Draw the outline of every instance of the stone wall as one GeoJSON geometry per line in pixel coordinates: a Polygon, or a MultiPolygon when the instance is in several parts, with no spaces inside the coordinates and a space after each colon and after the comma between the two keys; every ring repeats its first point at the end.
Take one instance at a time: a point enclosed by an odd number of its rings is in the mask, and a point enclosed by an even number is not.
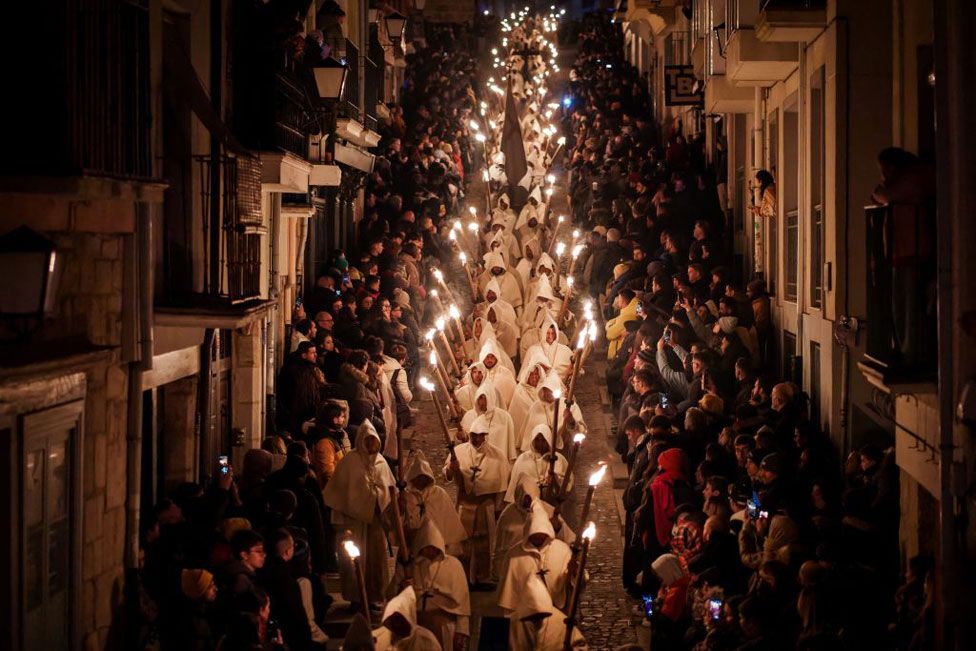
{"type": "Polygon", "coordinates": [[[95,363],[76,369],[58,367],[57,374],[83,370],[87,377],[82,458],[81,496],[82,500],[80,590],[76,596],[79,624],[77,645],[90,650],[122,647],[121,640],[116,634],[121,613],[124,568],[126,477],[126,425],[128,364],[122,359],[124,243],[133,231],[134,203],[118,199],[82,201],[65,196],[0,195],[1,231],[14,227],[27,214],[31,226],[56,243],[62,270],[59,287],[58,306],[53,318],[34,338],[33,342],[47,342],[53,353],[66,341],[82,341],[109,348],[108,354],[95,363]]]}

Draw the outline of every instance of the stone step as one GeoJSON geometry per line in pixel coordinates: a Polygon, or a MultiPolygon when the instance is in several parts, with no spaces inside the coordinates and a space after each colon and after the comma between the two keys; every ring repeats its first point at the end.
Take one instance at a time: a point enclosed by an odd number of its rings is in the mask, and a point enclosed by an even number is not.
{"type": "Polygon", "coordinates": [[[623,536],[625,532],[626,512],[623,503],[623,496],[624,490],[620,488],[614,488],[614,504],[617,512],[620,529],[619,535],[623,536]]]}
{"type": "Polygon", "coordinates": [[[611,403],[608,391],[605,386],[600,386],[599,389],[601,404],[606,407],[610,407],[611,403]]]}
{"type": "Polygon", "coordinates": [[[629,477],[629,473],[625,462],[617,460],[610,462],[611,477],[612,476],[614,488],[625,488],[629,477]]]}

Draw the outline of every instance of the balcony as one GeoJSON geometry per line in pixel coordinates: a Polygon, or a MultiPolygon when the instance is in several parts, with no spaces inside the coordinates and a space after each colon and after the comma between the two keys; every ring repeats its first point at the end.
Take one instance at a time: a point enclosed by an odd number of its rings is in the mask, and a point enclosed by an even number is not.
{"type": "Polygon", "coordinates": [[[146,181],[152,178],[150,63],[148,0],[60,0],[19,6],[17,17],[11,17],[5,40],[22,54],[20,61],[9,61],[6,85],[18,100],[7,102],[7,123],[0,177],[98,177],[102,180],[146,181]],[[45,25],[43,37],[34,29],[13,26],[23,18],[36,26],[45,25]]]}
{"type": "Polygon", "coordinates": [[[899,204],[883,206],[865,206],[867,327],[865,356],[858,366],[869,382],[883,389],[894,389],[898,393],[931,391],[935,378],[937,356],[935,287],[935,270],[937,266],[935,247],[935,225],[932,212],[924,205],[899,204]]]}
{"type": "Polygon", "coordinates": [[[234,104],[234,130],[243,145],[253,151],[287,153],[303,158],[307,156],[310,129],[316,125],[318,118],[316,109],[311,103],[307,90],[307,82],[298,70],[284,68],[277,70],[270,64],[251,67],[249,71],[241,70],[239,80],[235,83],[234,104]]]}
{"type": "Polygon", "coordinates": [[[705,112],[714,114],[725,113],[751,113],[755,107],[755,96],[752,88],[733,85],[726,75],[710,75],[704,89],[704,98],[705,112]]]}
{"type": "Polygon", "coordinates": [[[756,37],[765,42],[793,42],[810,43],[826,28],[826,0],[764,0],[760,6],[760,12],[755,25],[756,37]]]}
{"type": "Polygon", "coordinates": [[[796,45],[791,43],[767,43],[758,39],[755,31],[750,27],[740,27],[730,33],[726,46],[726,73],[734,83],[747,86],[770,86],[787,78],[798,67],[798,54],[796,45]]]}

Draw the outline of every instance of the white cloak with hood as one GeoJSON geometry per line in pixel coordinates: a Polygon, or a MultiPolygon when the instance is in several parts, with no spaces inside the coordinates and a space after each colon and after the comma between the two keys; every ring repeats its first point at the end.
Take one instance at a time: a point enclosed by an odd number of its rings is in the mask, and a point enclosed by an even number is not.
{"type": "MultiPolygon", "coordinates": [[[[519,437],[521,450],[526,450],[531,441],[532,432],[537,425],[544,425],[551,430],[556,424],[554,403],[546,402],[540,398],[529,408],[519,437]]],[[[566,404],[564,399],[560,399],[558,428],[564,431],[562,436],[571,438],[576,432],[585,432],[586,428],[582,413],[577,403],[569,407],[569,411],[576,425],[571,428],[564,428],[566,412],[566,404]]],[[[558,390],[562,392],[565,398],[565,388],[561,380],[554,372],[550,372],[538,389],[547,388],[554,393],[558,390]]],[[[556,438],[557,451],[564,448],[564,438],[556,438]]]]}
{"type": "MultiPolygon", "coordinates": [[[[553,506],[540,500],[540,491],[537,483],[523,476],[516,487],[513,502],[507,504],[496,523],[496,534],[493,560],[496,577],[504,574],[507,555],[512,548],[520,545],[523,539],[524,525],[534,504],[537,500],[546,511],[551,520],[555,510],[553,506]]],[[[561,515],[559,517],[560,528],[556,535],[558,539],[571,546],[577,537],[561,515]]]]}
{"type": "MultiPolygon", "coordinates": [[[[566,619],[565,613],[553,605],[553,600],[544,582],[539,577],[532,577],[524,586],[516,609],[512,614],[510,620],[508,648],[529,651],[565,651],[566,619]]],[[[589,648],[578,626],[575,626],[571,634],[570,649],[577,650],[584,650],[589,648]]]]}
{"type": "Polygon", "coordinates": [[[561,379],[568,380],[572,370],[573,362],[573,351],[565,344],[560,342],[561,332],[555,320],[551,315],[546,315],[537,331],[537,340],[526,351],[525,355],[526,359],[538,354],[561,379]],[[555,337],[550,344],[547,337],[549,330],[554,330],[555,337]]]}
{"type": "Polygon", "coordinates": [[[467,536],[451,498],[443,487],[438,486],[431,467],[421,451],[414,452],[404,478],[408,485],[404,490],[403,500],[405,508],[404,525],[410,532],[420,530],[427,521],[434,524],[447,545],[460,544],[467,536]],[[420,476],[430,477],[431,483],[421,490],[414,487],[412,480],[420,476]]]}
{"type": "Polygon", "coordinates": [[[496,393],[490,386],[484,383],[476,395],[473,408],[465,413],[461,420],[461,428],[468,433],[478,430],[472,429],[477,425],[484,428],[488,435],[487,442],[501,450],[509,461],[516,459],[518,442],[511,415],[500,406],[496,393]],[[485,397],[487,407],[482,411],[478,405],[480,396],[485,397]]]}
{"type": "Polygon", "coordinates": [[[549,518],[537,500],[526,520],[523,530],[523,542],[508,553],[507,566],[498,587],[498,605],[508,612],[517,611],[523,598],[526,586],[534,579],[541,581],[547,589],[554,604],[565,606],[568,598],[569,579],[568,568],[572,553],[568,545],[557,539],[549,518]],[[529,542],[529,537],[536,533],[545,535],[546,542],[538,548],[529,542]]]}
{"type": "MultiPolygon", "coordinates": [[[[538,453],[531,445],[531,441],[539,436],[543,437],[547,444],[551,445],[552,435],[551,429],[544,425],[539,425],[533,428],[529,436],[529,444],[519,456],[512,467],[510,479],[505,496],[505,502],[514,502],[516,489],[523,478],[538,484],[542,483],[548,476],[550,461],[548,452],[544,454],[538,453]]],[[[554,470],[557,482],[561,484],[565,475],[569,471],[567,459],[557,451],[554,470]]],[[[571,476],[567,490],[571,490],[573,478],[571,476]]]]}
{"type": "Polygon", "coordinates": [[[480,370],[482,377],[481,383],[483,384],[487,375],[487,370],[484,365],[476,362],[468,367],[464,374],[460,384],[454,391],[454,396],[463,411],[469,410],[473,408],[474,400],[475,395],[480,387],[480,384],[475,384],[472,378],[472,370],[476,369],[480,370]]]}
{"type": "Polygon", "coordinates": [[[498,283],[499,290],[498,295],[516,309],[520,308],[523,303],[522,290],[515,273],[511,270],[505,261],[502,254],[495,251],[485,254],[485,270],[478,280],[483,295],[485,293],[490,282],[494,281],[498,283]],[[499,267],[505,270],[502,274],[496,275],[491,272],[494,267],[499,267]]]}
{"type": "Polygon", "coordinates": [[[383,622],[395,614],[400,614],[411,626],[411,632],[407,638],[395,639],[391,630],[384,625],[372,632],[376,651],[442,651],[442,647],[437,637],[429,630],[417,624],[416,610],[417,602],[416,592],[412,586],[408,586],[387,603],[383,616],[383,622]]]}
{"type": "Polygon", "coordinates": [[[418,601],[417,614],[419,623],[439,637],[443,649],[454,649],[453,639],[456,633],[468,636],[471,610],[468,583],[463,565],[456,557],[447,554],[444,540],[436,525],[429,521],[417,532],[412,546],[413,556],[413,583],[418,601]],[[439,553],[438,557],[432,560],[418,553],[426,547],[434,547],[439,553]]]}

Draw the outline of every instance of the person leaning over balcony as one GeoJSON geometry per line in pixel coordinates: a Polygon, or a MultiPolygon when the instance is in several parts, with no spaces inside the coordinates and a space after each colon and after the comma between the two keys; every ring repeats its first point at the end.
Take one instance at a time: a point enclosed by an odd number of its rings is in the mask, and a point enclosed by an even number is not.
{"type": "Polygon", "coordinates": [[[760,170],[756,173],[752,187],[759,192],[759,204],[749,206],[754,216],[754,271],[757,275],[764,273],[764,254],[765,250],[763,239],[762,221],[775,219],[777,206],[776,187],[773,175],[768,170],[760,170]]]}
{"type": "Polygon", "coordinates": [[[927,299],[934,294],[935,223],[934,218],[935,179],[933,169],[910,152],[890,146],[879,153],[878,160],[882,181],[872,193],[872,199],[880,204],[890,206],[891,231],[890,256],[892,268],[891,307],[896,351],[902,358],[894,361],[908,365],[922,363],[934,350],[934,339],[921,334],[926,328],[919,322],[922,318],[932,327],[935,322],[935,301],[927,299]]]}

